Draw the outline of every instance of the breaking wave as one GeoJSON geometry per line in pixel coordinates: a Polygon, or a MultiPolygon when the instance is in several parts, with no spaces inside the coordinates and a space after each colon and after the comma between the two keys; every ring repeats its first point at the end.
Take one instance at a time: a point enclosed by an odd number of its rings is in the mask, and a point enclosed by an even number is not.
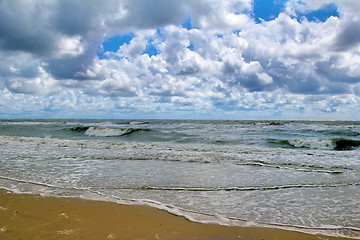
{"type": "Polygon", "coordinates": [[[135,128],[111,128],[107,127],[91,126],[76,126],[71,128],[72,131],[76,132],[83,133],[88,136],[97,137],[111,137],[124,136],[132,134],[138,132],[147,132],[152,131],[151,129],[135,128]]]}
{"type": "Polygon", "coordinates": [[[97,127],[90,127],[85,131],[85,135],[89,136],[104,137],[108,137],[123,136],[132,134],[138,132],[147,132],[151,131],[150,129],[132,128],[115,128],[97,127]]]}
{"type": "Polygon", "coordinates": [[[340,138],[336,139],[331,139],[332,143],[335,145],[334,149],[337,150],[350,150],[352,149],[360,146],[360,141],[346,139],[340,138]]]}
{"type": "Polygon", "coordinates": [[[85,126],[74,126],[76,127],[72,127],[71,130],[75,132],[85,132],[91,127],[85,126]]]}
{"type": "Polygon", "coordinates": [[[345,150],[352,150],[358,147],[360,147],[360,141],[348,139],[340,138],[336,138],[334,139],[323,140],[315,139],[293,140],[269,140],[269,143],[279,145],[285,147],[304,148],[313,149],[334,150],[342,151],[345,150]]]}

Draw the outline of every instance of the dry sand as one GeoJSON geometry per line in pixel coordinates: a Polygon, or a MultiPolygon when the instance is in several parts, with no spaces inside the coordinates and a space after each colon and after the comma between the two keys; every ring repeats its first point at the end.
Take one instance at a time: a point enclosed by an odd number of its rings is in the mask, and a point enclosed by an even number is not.
{"type": "Polygon", "coordinates": [[[15,194],[0,189],[0,240],[21,239],[86,239],[90,240],[113,239],[215,239],[222,240],[226,239],[269,240],[287,240],[291,239],[302,240],[313,240],[318,239],[339,240],[346,239],[316,235],[311,235],[295,232],[269,228],[245,227],[230,227],[211,224],[204,224],[191,222],[182,217],[176,216],[164,211],[145,206],[137,206],[121,205],[116,203],[66,198],[46,197],[24,194],[15,194]]]}

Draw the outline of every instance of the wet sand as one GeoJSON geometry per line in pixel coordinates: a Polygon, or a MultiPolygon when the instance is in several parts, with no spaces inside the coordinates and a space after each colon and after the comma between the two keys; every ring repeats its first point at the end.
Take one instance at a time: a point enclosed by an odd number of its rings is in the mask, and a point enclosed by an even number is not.
{"type": "Polygon", "coordinates": [[[164,211],[145,206],[139,206],[121,205],[116,203],[67,198],[46,197],[24,194],[16,194],[0,189],[0,240],[23,239],[85,239],[89,240],[114,239],[195,239],[204,240],[212,239],[227,240],[236,239],[259,240],[287,240],[291,239],[304,240],[326,239],[331,240],[342,240],[347,238],[340,238],[306,234],[278,229],[251,227],[230,227],[211,224],[204,224],[191,222],[182,217],[176,216],[164,211]]]}

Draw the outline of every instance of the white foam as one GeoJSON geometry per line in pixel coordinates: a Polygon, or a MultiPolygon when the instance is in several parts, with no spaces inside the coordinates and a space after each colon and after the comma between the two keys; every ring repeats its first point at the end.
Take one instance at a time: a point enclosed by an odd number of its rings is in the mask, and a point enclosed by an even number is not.
{"type": "Polygon", "coordinates": [[[119,136],[123,135],[126,131],[126,129],[120,129],[101,127],[90,127],[85,133],[86,135],[91,136],[102,137],[119,136]]]}
{"type": "Polygon", "coordinates": [[[325,140],[311,139],[307,139],[305,140],[288,140],[289,144],[295,147],[300,148],[320,149],[324,149],[329,150],[334,149],[334,145],[331,140],[325,140]]]}

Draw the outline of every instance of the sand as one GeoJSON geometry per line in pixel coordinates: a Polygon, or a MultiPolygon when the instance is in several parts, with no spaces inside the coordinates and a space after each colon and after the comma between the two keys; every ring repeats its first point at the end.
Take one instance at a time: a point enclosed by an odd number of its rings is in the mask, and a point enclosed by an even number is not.
{"type": "Polygon", "coordinates": [[[111,239],[214,239],[223,240],[227,239],[268,240],[286,240],[290,239],[303,240],[327,239],[332,240],[341,240],[346,238],[329,237],[318,235],[312,235],[278,229],[251,227],[231,227],[212,224],[204,224],[191,222],[182,217],[173,215],[164,211],[145,206],[121,205],[116,203],[68,198],[44,197],[26,194],[16,194],[0,189],[0,240],[21,239],[86,239],[90,240],[111,239]]]}

